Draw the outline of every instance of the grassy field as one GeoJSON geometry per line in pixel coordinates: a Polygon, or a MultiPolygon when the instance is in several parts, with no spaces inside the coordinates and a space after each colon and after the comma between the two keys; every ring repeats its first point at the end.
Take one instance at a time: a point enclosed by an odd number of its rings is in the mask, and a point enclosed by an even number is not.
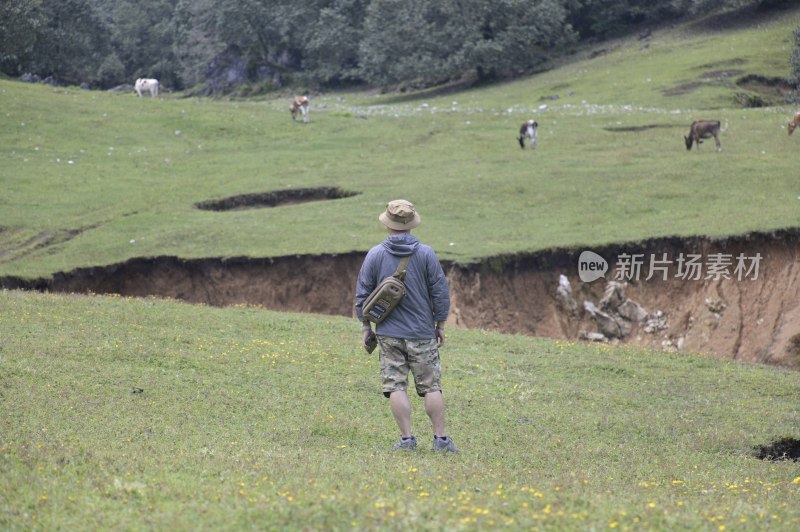
{"type": "Polygon", "coordinates": [[[605,44],[606,53],[589,60],[591,50],[582,51],[554,70],[516,82],[435,97],[411,99],[365,93],[312,95],[311,124],[292,123],[286,98],[238,102],[180,98],[138,99],[132,94],[114,94],[0,81],[0,100],[5,128],[1,128],[0,275],[39,277],[78,267],[115,263],[137,256],[266,256],[366,250],[383,236],[376,217],[388,200],[401,196],[417,203],[425,221],[417,233],[439,251],[441,257],[465,263],[502,253],[632,240],[662,235],[723,235],[796,226],[800,215],[800,190],[794,166],[798,138],[785,135],[791,107],[744,109],[735,107],[736,76],[718,77],[723,69],[765,76],[788,76],[791,32],[800,22],[800,10],[795,9],[745,28],[709,33],[682,27],[655,31],[647,48],[636,38],[605,44]],[[195,203],[241,194],[331,185],[359,194],[346,199],[266,209],[212,212],[195,209],[195,203]],[[715,153],[710,143],[687,153],[682,138],[695,118],[721,118],[723,153],[715,153]],[[514,140],[520,122],[533,115],[541,124],[537,152],[521,151],[514,140]],[[664,93],[690,82],[699,86],[670,97],[664,93]],[[625,129],[650,126],[637,133],[625,129]]]}
{"type": "MultiPolygon", "coordinates": [[[[796,462],[759,460],[755,449],[783,437],[800,438],[800,373],[685,354],[672,354],[463,330],[450,331],[443,358],[449,429],[462,453],[444,457],[427,452],[430,432],[419,401],[414,398],[416,432],[424,447],[411,455],[390,452],[398,433],[379,388],[377,360],[359,348],[359,324],[345,318],[273,313],[257,308],[212,308],[159,300],[0,291],[0,530],[267,529],[450,529],[797,530],[800,526],[800,469],[796,462]]],[[[785,134],[792,107],[737,108],[735,79],[746,74],[788,76],[792,29],[800,25],[799,8],[727,30],[700,31],[698,24],[656,29],[647,44],[633,37],[581,50],[550,71],[518,81],[459,92],[411,97],[370,92],[312,95],[311,124],[292,123],[286,97],[253,101],[216,101],[166,94],[160,99],[0,81],[0,276],[44,277],[79,267],[105,265],[143,256],[260,257],[367,250],[385,235],[376,218],[389,199],[403,197],[417,203],[424,222],[416,233],[445,259],[467,262],[504,253],[632,240],[667,235],[722,235],[797,226],[800,212],[796,157],[799,139],[785,134]],[[196,203],[239,194],[334,186],[358,194],[347,199],[216,213],[195,208],[196,203]],[[724,126],[721,154],[708,142],[687,154],[682,139],[696,118],[720,118],[724,126]],[[520,123],[531,116],[540,122],[539,149],[521,151],[514,138],[520,123]]]]}
{"type": "Polygon", "coordinates": [[[755,447],[798,433],[800,373],[682,354],[667,354],[462,330],[453,331],[442,353],[449,428],[462,453],[444,456],[428,452],[430,431],[418,399],[414,398],[416,433],[423,447],[413,454],[390,451],[398,433],[379,388],[377,361],[358,347],[359,327],[349,319],[275,313],[253,308],[217,309],[156,300],[0,292],[0,528],[7,530],[98,529],[312,529],[597,529],[796,530],[800,524],[800,470],[796,462],[769,462],[755,458],[755,447]]]}

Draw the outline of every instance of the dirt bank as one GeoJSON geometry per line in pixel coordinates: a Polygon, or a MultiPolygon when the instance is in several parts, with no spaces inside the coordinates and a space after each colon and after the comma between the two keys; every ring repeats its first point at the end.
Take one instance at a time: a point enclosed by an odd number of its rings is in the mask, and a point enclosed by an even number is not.
{"type": "Polygon", "coordinates": [[[599,303],[618,269],[618,257],[644,255],[640,278],[627,281],[624,293],[652,316],[662,313],[657,327],[647,320],[630,323],[631,331],[619,341],[653,348],[703,352],[734,359],[800,368],[800,234],[796,231],[781,231],[770,234],[754,234],[715,240],[704,238],[671,238],[594,248],[594,252],[608,260],[609,270],[605,277],[590,283],[581,283],[578,274],[578,258],[583,249],[554,251],[523,257],[510,257],[475,266],[451,266],[449,275],[454,301],[453,318],[459,325],[557,338],[576,339],[598,330],[597,323],[585,309],[584,302],[599,303]],[[680,257],[687,259],[695,254],[702,257],[699,279],[677,277],[680,257]],[[559,274],[564,274],[571,284],[576,305],[574,314],[564,305],[557,292],[559,274]],[[709,269],[710,259],[731,260],[728,278],[709,269]],[[741,253],[746,267],[752,266],[756,255],[760,255],[757,272],[736,272],[737,260],[741,253]],[[651,254],[666,268],[667,281],[658,270],[647,280],[651,254]]]}
{"type": "MultiPolygon", "coordinates": [[[[609,263],[605,277],[589,282],[580,282],[578,259],[584,248],[560,249],[490,258],[474,264],[443,263],[451,284],[452,302],[451,325],[574,340],[589,337],[597,341],[623,342],[657,348],[702,352],[735,359],[779,365],[800,369],[800,230],[788,230],[715,239],[703,238],[665,238],[590,248],[609,263]],[[626,334],[621,338],[598,335],[598,316],[586,311],[587,302],[603,309],[603,297],[616,277],[623,281],[624,295],[647,315],[625,323],[626,334]],[[567,303],[557,289],[562,274],[571,285],[572,301],[567,303]],[[641,259],[641,271],[625,267],[641,259]]],[[[173,257],[139,258],[111,266],[80,269],[55,275],[52,279],[0,278],[1,287],[77,293],[114,293],[129,296],[153,295],[218,306],[249,304],[277,310],[352,316],[353,287],[363,256],[362,252],[337,255],[185,260],[173,257]]]]}

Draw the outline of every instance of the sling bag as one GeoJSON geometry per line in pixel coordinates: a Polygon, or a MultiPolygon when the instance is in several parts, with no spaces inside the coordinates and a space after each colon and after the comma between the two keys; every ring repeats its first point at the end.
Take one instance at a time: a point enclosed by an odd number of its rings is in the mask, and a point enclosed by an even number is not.
{"type": "Polygon", "coordinates": [[[405,276],[407,265],[411,256],[409,255],[401,259],[394,274],[382,280],[366,299],[363,305],[363,312],[364,318],[376,324],[381,323],[392,311],[399,303],[406,293],[405,286],[403,282],[405,276]]]}

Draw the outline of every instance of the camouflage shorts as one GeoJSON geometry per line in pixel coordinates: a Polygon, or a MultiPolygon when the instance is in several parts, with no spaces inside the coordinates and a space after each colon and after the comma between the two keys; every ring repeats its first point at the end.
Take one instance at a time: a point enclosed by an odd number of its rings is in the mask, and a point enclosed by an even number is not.
{"type": "Polygon", "coordinates": [[[407,390],[409,370],[413,375],[418,396],[424,396],[428,393],[441,390],[441,370],[438,347],[435,339],[425,340],[409,340],[379,335],[378,340],[380,347],[380,368],[383,394],[387,397],[394,391],[407,390]]]}

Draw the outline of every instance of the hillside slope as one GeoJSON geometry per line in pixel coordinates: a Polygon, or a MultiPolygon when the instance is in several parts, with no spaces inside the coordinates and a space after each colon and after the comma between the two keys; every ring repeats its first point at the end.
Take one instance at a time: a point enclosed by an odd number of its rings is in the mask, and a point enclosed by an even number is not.
{"type": "Polygon", "coordinates": [[[156,99],[0,81],[7,126],[0,133],[3,197],[0,201],[0,274],[36,277],[80,267],[114,264],[136,257],[170,255],[187,258],[338,253],[368,249],[381,234],[375,219],[388,198],[405,197],[417,202],[426,220],[418,233],[446,258],[464,263],[501,254],[676,235],[727,235],[797,226],[799,191],[793,165],[797,139],[786,135],[785,125],[793,109],[782,106],[742,110],[735,101],[739,81],[754,75],[766,78],[787,75],[792,30],[800,24],[800,8],[730,29],[705,30],[689,25],[654,31],[645,44],[636,37],[602,45],[553,70],[516,82],[451,94],[405,96],[358,93],[312,95],[311,124],[292,123],[285,99],[241,102],[165,97],[156,99]],[[220,212],[198,210],[197,204],[247,194],[277,193],[312,188],[337,188],[349,193],[343,199],[220,212]],[[714,153],[708,144],[687,153],[683,140],[692,119],[706,117],[723,120],[722,153],[714,153]],[[520,150],[514,138],[521,121],[535,115],[540,124],[540,141],[536,152],[520,150]]]}

